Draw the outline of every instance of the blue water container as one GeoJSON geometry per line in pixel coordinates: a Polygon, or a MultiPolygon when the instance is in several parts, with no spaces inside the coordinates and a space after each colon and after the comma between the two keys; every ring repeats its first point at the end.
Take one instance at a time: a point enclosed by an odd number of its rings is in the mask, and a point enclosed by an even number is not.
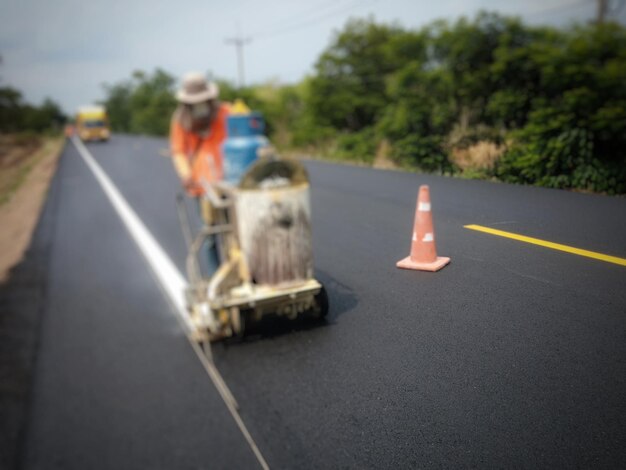
{"type": "Polygon", "coordinates": [[[247,114],[236,114],[232,115],[227,118],[227,136],[222,147],[224,159],[224,179],[228,182],[234,185],[238,184],[249,166],[257,160],[257,153],[258,149],[269,145],[268,139],[263,135],[265,127],[264,119],[260,113],[256,112],[252,112],[247,114]]]}

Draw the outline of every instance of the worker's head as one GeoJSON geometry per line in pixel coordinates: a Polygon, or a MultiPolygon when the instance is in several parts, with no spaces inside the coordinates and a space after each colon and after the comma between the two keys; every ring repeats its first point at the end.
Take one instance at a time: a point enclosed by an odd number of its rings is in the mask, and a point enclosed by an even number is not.
{"type": "Polygon", "coordinates": [[[218,87],[215,83],[207,81],[205,77],[200,73],[193,72],[184,75],[182,86],[176,94],[176,98],[181,105],[186,127],[196,131],[206,130],[216,116],[219,105],[218,101],[219,91],[218,87]]]}

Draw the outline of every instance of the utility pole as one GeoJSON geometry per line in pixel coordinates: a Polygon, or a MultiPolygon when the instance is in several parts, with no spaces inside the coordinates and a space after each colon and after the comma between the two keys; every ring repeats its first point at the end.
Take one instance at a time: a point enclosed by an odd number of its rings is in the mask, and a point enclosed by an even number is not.
{"type": "Polygon", "coordinates": [[[597,18],[596,20],[598,24],[603,24],[608,11],[608,0],[597,0],[597,18]]]}
{"type": "Polygon", "coordinates": [[[251,38],[244,38],[240,36],[232,38],[226,38],[225,40],[226,44],[233,45],[236,47],[237,58],[238,62],[238,85],[241,89],[244,85],[244,67],[243,46],[248,44],[251,42],[251,38]]]}

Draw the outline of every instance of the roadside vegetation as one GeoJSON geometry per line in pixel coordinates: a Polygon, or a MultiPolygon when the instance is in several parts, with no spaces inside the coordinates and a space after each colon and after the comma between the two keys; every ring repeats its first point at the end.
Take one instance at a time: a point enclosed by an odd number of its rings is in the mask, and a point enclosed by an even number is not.
{"type": "Polygon", "coordinates": [[[34,106],[24,102],[21,93],[12,87],[2,86],[0,90],[0,226],[4,228],[0,233],[0,284],[8,278],[10,268],[19,262],[28,245],[42,206],[49,183],[54,173],[54,169],[65,140],[61,132],[65,117],[57,104],[50,100],[45,100],[41,106],[34,106]]]}
{"type": "MultiPolygon", "coordinates": [[[[570,188],[612,194],[626,194],[626,28],[616,23],[575,25],[562,29],[524,25],[519,19],[483,12],[470,19],[464,17],[455,22],[439,21],[417,30],[377,22],[372,18],[351,20],[336,34],[316,62],[313,73],[298,84],[267,83],[239,89],[219,79],[223,99],[243,98],[249,106],[265,113],[271,138],[281,150],[369,164],[380,162],[402,168],[558,188],[570,188]]],[[[136,72],[130,80],[105,86],[107,107],[115,131],[167,135],[170,115],[176,105],[172,96],[177,78],[159,68],[152,73],[136,72]]]]}
{"type": "Polygon", "coordinates": [[[0,86],[0,134],[21,134],[34,136],[40,134],[60,134],[62,125],[66,122],[66,117],[57,103],[50,99],[45,99],[43,103],[39,106],[35,106],[25,102],[20,91],[10,86],[0,86]]]}
{"type": "Polygon", "coordinates": [[[61,129],[66,119],[60,107],[54,101],[47,99],[38,107],[25,102],[20,91],[10,86],[0,86],[0,206],[8,202],[15,191],[17,191],[35,165],[37,165],[45,155],[54,154],[53,149],[59,150],[61,146],[61,129]]]}

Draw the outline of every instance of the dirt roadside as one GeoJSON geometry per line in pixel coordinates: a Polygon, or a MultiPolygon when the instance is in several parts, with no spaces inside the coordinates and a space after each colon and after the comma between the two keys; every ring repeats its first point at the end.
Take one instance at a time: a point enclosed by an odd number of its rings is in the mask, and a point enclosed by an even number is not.
{"type": "Polygon", "coordinates": [[[7,281],[11,267],[20,261],[29,245],[47,193],[51,179],[56,170],[58,160],[64,141],[62,137],[38,139],[25,142],[3,135],[0,139],[0,172],[0,228],[0,283],[7,281]]]}
{"type": "Polygon", "coordinates": [[[39,330],[45,306],[48,261],[53,230],[52,225],[53,211],[41,209],[56,199],[54,188],[48,193],[65,140],[61,138],[18,139],[16,143],[11,137],[0,136],[0,274],[1,278],[0,285],[0,468],[9,470],[20,467],[20,461],[24,455],[24,445],[29,413],[31,392],[39,340],[39,330]],[[46,223],[38,223],[40,218],[47,218],[46,223]]]}

